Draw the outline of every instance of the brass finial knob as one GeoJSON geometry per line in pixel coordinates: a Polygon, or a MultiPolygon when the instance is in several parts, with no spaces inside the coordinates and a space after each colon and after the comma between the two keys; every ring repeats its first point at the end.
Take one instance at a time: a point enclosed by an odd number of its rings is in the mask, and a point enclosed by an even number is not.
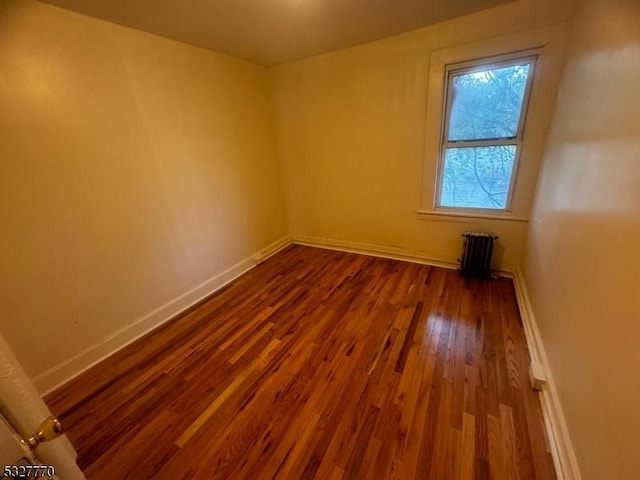
{"type": "Polygon", "coordinates": [[[62,435],[62,426],[59,420],[55,417],[51,416],[41,423],[36,433],[24,442],[31,450],[35,449],[40,443],[52,440],[62,435]]]}

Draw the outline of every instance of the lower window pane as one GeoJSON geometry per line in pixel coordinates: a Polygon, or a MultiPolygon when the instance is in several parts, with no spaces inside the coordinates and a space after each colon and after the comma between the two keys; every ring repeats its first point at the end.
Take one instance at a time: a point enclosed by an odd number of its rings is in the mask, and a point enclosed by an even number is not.
{"type": "Polygon", "coordinates": [[[500,146],[452,148],[446,149],[444,168],[440,197],[440,206],[445,207],[478,208],[489,209],[505,209],[507,201],[516,152],[516,145],[500,146]]]}

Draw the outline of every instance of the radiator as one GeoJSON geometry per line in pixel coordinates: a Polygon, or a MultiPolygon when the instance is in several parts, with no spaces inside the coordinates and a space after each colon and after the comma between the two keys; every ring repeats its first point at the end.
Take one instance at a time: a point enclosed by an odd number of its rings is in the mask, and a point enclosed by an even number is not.
{"type": "Polygon", "coordinates": [[[462,235],[464,239],[462,253],[460,260],[461,266],[460,271],[463,276],[486,278],[491,278],[491,260],[493,251],[494,241],[499,237],[491,233],[477,232],[464,232],[462,235]]]}

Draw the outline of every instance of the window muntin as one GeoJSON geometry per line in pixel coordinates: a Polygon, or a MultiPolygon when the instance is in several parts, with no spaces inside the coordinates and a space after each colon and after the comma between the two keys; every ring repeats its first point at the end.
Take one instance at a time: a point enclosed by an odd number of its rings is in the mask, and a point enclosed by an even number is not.
{"type": "Polygon", "coordinates": [[[452,65],[446,68],[447,81],[445,100],[445,110],[436,199],[436,208],[447,209],[460,209],[509,210],[522,140],[527,107],[537,53],[513,58],[497,58],[464,64],[452,65]]]}

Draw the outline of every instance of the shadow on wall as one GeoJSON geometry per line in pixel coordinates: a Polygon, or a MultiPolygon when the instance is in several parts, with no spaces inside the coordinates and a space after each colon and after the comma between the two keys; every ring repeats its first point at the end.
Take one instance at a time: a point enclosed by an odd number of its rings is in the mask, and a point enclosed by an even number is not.
{"type": "Polygon", "coordinates": [[[584,472],[590,472],[589,478],[637,478],[640,462],[633,453],[640,450],[640,418],[637,407],[640,402],[640,383],[628,380],[640,378],[640,351],[638,347],[640,308],[638,289],[640,282],[640,232],[637,214],[606,212],[589,213],[574,211],[547,211],[532,223],[524,257],[523,269],[533,308],[576,451],[584,472]]]}
{"type": "Polygon", "coordinates": [[[492,268],[496,269],[503,264],[504,260],[505,252],[505,245],[501,242],[499,238],[494,242],[494,245],[492,259],[492,268]]]}

